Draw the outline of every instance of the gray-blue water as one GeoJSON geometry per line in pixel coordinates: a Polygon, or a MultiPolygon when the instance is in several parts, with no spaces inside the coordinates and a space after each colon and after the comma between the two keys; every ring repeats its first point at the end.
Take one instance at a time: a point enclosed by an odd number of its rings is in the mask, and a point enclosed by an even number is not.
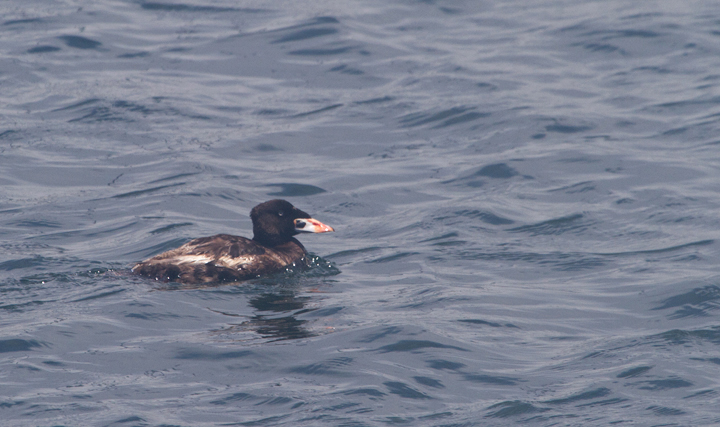
{"type": "Polygon", "coordinates": [[[720,3],[708,1],[443,1],[5,0],[0,5],[0,425],[7,426],[682,426],[720,425],[720,3]],[[315,267],[236,285],[200,288],[157,283],[128,274],[135,262],[194,238],[219,233],[251,235],[249,211],[256,203],[282,197],[336,229],[336,233],[300,236],[314,256],[315,267]]]}

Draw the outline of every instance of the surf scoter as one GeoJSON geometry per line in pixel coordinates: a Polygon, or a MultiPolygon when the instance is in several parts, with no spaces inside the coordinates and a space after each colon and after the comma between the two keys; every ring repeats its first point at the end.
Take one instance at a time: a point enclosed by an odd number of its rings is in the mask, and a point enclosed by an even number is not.
{"type": "Polygon", "coordinates": [[[254,235],[252,239],[225,234],[195,239],[177,248],[152,257],[135,265],[132,269],[134,273],[163,281],[171,281],[189,284],[240,281],[279,271],[292,264],[304,263],[307,252],[301,243],[292,236],[302,232],[322,233],[335,231],[334,229],[314,219],[285,200],[276,199],[265,202],[254,207],[251,211],[254,235]]]}

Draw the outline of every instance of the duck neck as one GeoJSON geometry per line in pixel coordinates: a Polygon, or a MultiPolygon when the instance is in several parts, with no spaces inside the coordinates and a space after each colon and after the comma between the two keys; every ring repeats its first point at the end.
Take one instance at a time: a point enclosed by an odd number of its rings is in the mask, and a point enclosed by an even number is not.
{"type": "Polygon", "coordinates": [[[254,230],[254,235],[252,240],[264,246],[268,247],[272,247],[277,246],[292,240],[292,237],[283,236],[275,234],[266,233],[261,230],[254,230]]]}

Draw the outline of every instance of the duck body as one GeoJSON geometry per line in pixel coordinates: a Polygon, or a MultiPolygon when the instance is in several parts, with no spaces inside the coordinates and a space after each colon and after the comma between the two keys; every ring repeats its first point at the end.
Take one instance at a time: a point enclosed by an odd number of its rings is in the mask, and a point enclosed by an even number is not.
{"type": "Polygon", "coordinates": [[[283,200],[273,200],[257,206],[251,212],[254,234],[253,239],[226,234],[222,234],[194,239],[175,249],[162,253],[137,264],[132,269],[133,273],[162,281],[169,281],[192,284],[241,281],[281,271],[291,265],[300,266],[306,265],[307,252],[302,244],[292,236],[301,232],[323,233],[334,230],[283,200]]]}

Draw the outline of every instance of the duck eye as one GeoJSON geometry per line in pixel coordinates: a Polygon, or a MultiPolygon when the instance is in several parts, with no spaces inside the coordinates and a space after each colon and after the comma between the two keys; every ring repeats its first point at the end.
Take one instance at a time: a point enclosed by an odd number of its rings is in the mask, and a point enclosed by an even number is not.
{"type": "Polygon", "coordinates": [[[279,211],[278,214],[278,216],[282,217],[284,214],[284,212],[283,211],[279,211]]]}

